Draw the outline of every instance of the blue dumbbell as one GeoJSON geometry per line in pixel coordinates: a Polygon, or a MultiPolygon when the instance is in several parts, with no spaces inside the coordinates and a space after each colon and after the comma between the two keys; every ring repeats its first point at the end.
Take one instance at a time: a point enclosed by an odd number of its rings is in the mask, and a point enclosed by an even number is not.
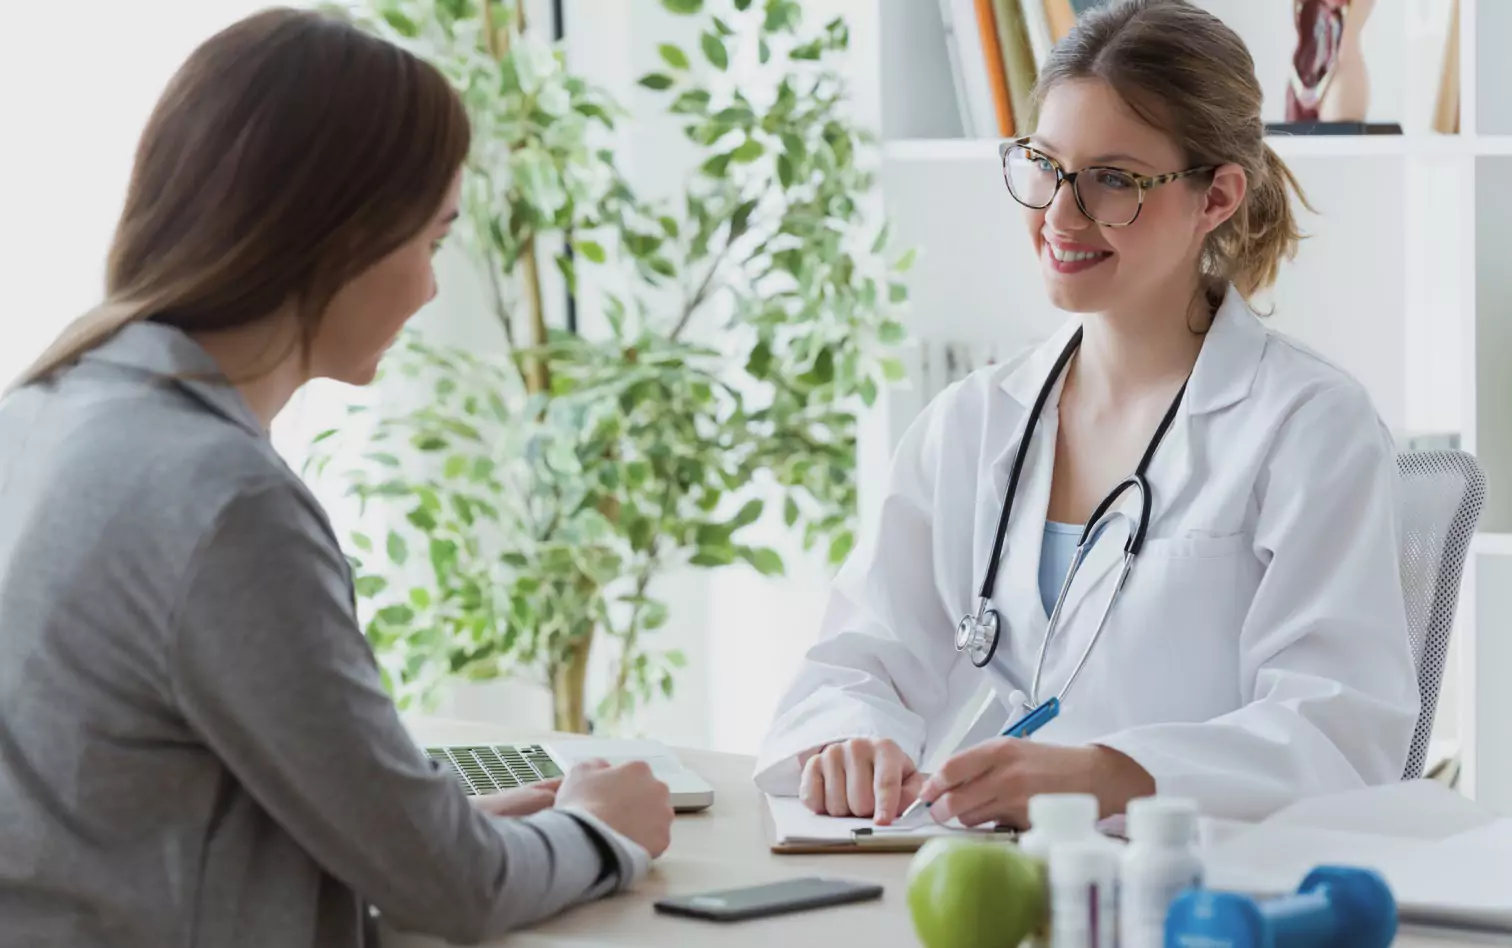
{"type": "Polygon", "coordinates": [[[1165,948],[1389,948],[1397,929],[1396,904],[1383,877],[1368,869],[1321,865],[1308,874],[1295,894],[1260,901],[1245,895],[1201,889],[1189,890],[1174,900],[1167,914],[1165,948]]]}

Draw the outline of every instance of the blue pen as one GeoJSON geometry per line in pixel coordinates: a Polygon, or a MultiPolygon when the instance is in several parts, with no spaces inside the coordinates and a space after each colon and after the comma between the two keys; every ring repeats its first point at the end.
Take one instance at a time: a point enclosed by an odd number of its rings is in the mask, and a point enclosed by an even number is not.
{"type": "MultiPolygon", "coordinates": [[[[1058,716],[1060,705],[1059,697],[1051,697],[1039,706],[1029,710],[1014,723],[1003,730],[999,736],[1026,739],[1058,716]]],[[[902,822],[920,809],[927,810],[932,804],[919,799],[913,803],[901,813],[895,822],[902,822]]]]}

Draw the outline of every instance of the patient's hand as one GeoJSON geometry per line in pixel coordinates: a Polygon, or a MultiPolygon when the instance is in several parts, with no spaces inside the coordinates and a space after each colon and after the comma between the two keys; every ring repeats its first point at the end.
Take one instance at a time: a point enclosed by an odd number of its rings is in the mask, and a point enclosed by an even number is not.
{"type": "Polygon", "coordinates": [[[471,798],[472,804],[480,810],[491,815],[505,817],[523,817],[552,807],[555,803],[558,789],[562,783],[561,779],[552,779],[524,787],[471,798]]]}

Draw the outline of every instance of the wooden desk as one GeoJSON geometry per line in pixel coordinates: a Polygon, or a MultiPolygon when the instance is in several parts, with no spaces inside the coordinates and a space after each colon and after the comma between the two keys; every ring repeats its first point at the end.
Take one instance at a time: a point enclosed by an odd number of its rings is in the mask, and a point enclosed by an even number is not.
{"type": "MultiPolygon", "coordinates": [[[[917,945],[906,903],[905,878],[910,854],[779,856],[770,853],[764,799],[752,784],[753,760],[745,756],[681,750],[678,756],[716,789],[715,803],[709,811],[677,818],[671,847],[634,891],[581,907],[500,942],[514,948],[629,946],[652,948],[708,946],[803,948],[807,946],[900,946],[917,945]],[[880,883],[886,888],[881,901],[726,925],[662,916],[654,912],[651,903],[665,896],[775,881],[805,875],[832,875],[880,883]]],[[[427,744],[562,739],[558,736],[512,731],[504,727],[418,718],[411,724],[417,740],[427,744]]],[[[1477,942],[1404,934],[1397,941],[1398,948],[1460,948],[1477,942]]],[[[435,948],[443,942],[384,931],[382,948],[435,948]]]]}

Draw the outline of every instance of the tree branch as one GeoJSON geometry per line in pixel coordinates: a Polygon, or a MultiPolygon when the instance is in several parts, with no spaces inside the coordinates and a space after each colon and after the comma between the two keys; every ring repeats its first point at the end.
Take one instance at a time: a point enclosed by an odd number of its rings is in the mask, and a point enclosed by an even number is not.
{"type": "Polygon", "coordinates": [[[737,237],[732,235],[727,238],[723,246],[716,255],[703,279],[694,293],[685,303],[683,311],[669,336],[670,340],[677,341],[690,322],[692,317],[697,310],[707,299],[711,290],[714,278],[720,267],[727,258],[737,237]]]}

